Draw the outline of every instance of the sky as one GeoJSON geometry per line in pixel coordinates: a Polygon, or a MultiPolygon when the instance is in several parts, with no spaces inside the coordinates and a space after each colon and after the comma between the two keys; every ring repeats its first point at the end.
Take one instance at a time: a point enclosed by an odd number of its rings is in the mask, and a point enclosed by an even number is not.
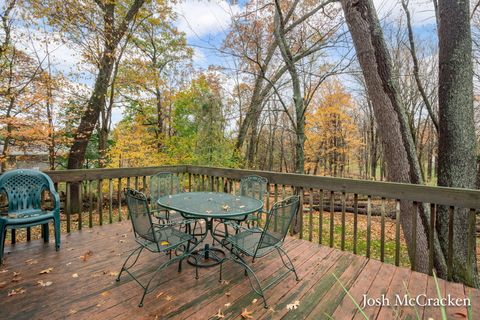
{"type": "MultiPolygon", "coordinates": [[[[238,5],[231,5],[229,1],[221,0],[184,0],[177,2],[174,6],[174,10],[177,14],[175,24],[178,29],[186,34],[188,44],[194,48],[193,62],[196,69],[205,69],[210,65],[226,65],[226,60],[216,51],[210,48],[219,47],[228,32],[230,22],[232,16],[242,11],[242,7],[246,0],[237,1],[238,5]]],[[[49,41],[49,49],[55,69],[64,74],[74,73],[78,75],[79,62],[81,58],[78,52],[59,42],[49,41]]],[[[411,11],[415,30],[420,34],[429,35],[435,28],[435,21],[433,7],[431,0],[410,0],[409,6],[411,11]]],[[[27,29],[17,28],[16,37],[22,37],[23,49],[32,53],[36,50],[40,54],[45,51],[42,39],[46,35],[39,31],[33,32],[27,29]]],[[[403,14],[399,0],[374,0],[375,6],[381,19],[394,20],[403,14]]],[[[87,76],[88,72],[83,74],[86,76],[74,80],[91,87],[93,83],[93,75],[87,76]]],[[[118,122],[122,117],[121,110],[117,109],[113,115],[113,123],[118,122]]],[[[49,37],[53,35],[48,32],[49,37]]],[[[5,2],[0,0],[1,4],[5,2]]]]}

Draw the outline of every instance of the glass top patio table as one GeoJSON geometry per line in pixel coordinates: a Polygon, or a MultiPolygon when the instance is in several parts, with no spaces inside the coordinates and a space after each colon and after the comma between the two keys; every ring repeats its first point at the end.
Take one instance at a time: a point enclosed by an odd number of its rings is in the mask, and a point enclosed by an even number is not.
{"type": "Polygon", "coordinates": [[[239,196],[226,193],[216,192],[187,192],[161,197],[157,200],[159,205],[167,209],[174,210],[187,215],[205,219],[211,218],[220,219],[227,219],[233,217],[245,216],[251,213],[257,212],[262,209],[263,205],[262,201],[252,198],[244,196],[239,196]]]}
{"type": "Polygon", "coordinates": [[[205,232],[197,235],[201,237],[193,247],[191,253],[195,255],[195,262],[191,259],[186,260],[191,264],[201,267],[209,267],[217,265],[222,262],[225,256],[225,252],[220,248],[210,247],[209,243],[205,243],[204,249],[194,250],[197,246],[205,240],[209,233],[212,238],[223,246],[222,240],[215,235],[213,224],[215,219],[226,219],[234,217],[245,217],[249,214],[260,211],[263,207],[263,202],[256,199],[244,196],[238,196],[226,193],[216,192],[188,192],[160,197],[157,201],[158,205],[169,210],[173,210],[178,212],[188,219],[200,219],[205,220],[206,224],[205,232]]]}

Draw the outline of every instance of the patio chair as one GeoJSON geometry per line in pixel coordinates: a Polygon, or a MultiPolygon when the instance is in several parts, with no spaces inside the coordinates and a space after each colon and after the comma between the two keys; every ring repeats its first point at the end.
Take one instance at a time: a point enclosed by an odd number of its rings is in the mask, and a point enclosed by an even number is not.
{"type": "MultiPolygon", "coordinates": [[[[191,256],[195,259],[197,258],[189,253],[190,245],[194,237],[175,228],[179,223],[166,223],[161,225],[153,223],[146,197],[144,194],[136,190],[127,188],[125,192],[129,216],[131,220],[135,237],[138,247],[132,251],[123,264],[116,281],[120,281],[120,277],[124,271],[130,275],[144,290],[142,297],[138,306],[142,308],[144,299],[146,294],[152,292],[155,288],[150,287],[151,282],[158,274],[162,270],[175,262],[179,262],[178,272],[181,272],[182,262],[186,258],[191,256]],[[153,274],[146,283],[142,283],[130,270],[134,267],[141,253],[145,249],[153,253],[168,254],[180,248],[184,246],[182,254],[172,257],[170,254],[170,259],[158,266],[153,274]],[[127,264],[133,256],[133,262],[127,266],[127,264]]],[[[196,279],[198,279],[198,269],[196,269],[196,279]]]]}
{"type": "MultiPolygon", "coordinates": [[[[295,274],[296,280],[299,281],[299,278],[292,262],[285,250],[282,249],[282,245],[292,222],[299,209],[300,200],[300,196],[292,196],[274,204],[269,212],[266,212],[267,215],[265,224],[263,228],[242,228],[243,230],[232,236],[227,237],[224,241],[226,245],[231,245],[231,256],[223,260],[231,260],[240,265],[245,269],[245,273],[249,278],[250,284],[255,292],[263,298],[265,308],[268,307],[265,299],[264,291],[291,271],[295,274]],[[287,271],[280,275],[270,283],[262,287],[260,281],[252,269],[247,263],[242,256],[252,257],[252,263],[257,259],[265,256],[273,251],[277,251],[287,271]]],[[[222,281],[222,277],[223,261],[220,267],[220,281],[222,281]]]]}
{"type": "MultiPolygon", "coordinates": [[[[267,188],[268,180],[263,177],[255,175],[249,175],[241,178],[240,183],[240,189],[239,193],[241,196],[245,196],[257,199],[263,201],[265,196],[267,192],[267,188]]],[[[235,229],[236,233],[238,233],[242,223],[246,223],[249,228],[254,226],[256,223],[258,227],[261,217],[261,211],[256,213],[252,213],[247,216],[234,217],[227,219],[222,219],[221,222],[223,222],[225,230],[224,231],[226,236],[228,236],[228,228],[229,226],[235,229]]]]}
{"type": "Polygon", "coordinates": [[[186,216],[187,220],[179,213],[174,211],[169,210],[158,205],[157,200],[161,197],[180,193],[184,192],[180,184],[179,178],[171,172],[160,172],[150,177],[150,206],[152,214],[158,219],[160,223],[182,222],[188,232],[192,234],[196,230],[197,225],[201,226],[194,217],[186,216]],[[193,222],[193,229],[191,225],[193,222]]]}
{"type": "Polygon", "coordinates": [[[48,175],[36,170],[19,169],[8,171],[0,176],[0,194],[5,195],[8,202],[8,207],[6,212],[1,213],[0,218],[0,265],[2,261],[4,249],[4,245],[7,229],[14,229],[30,227],[38,225],[42,225],[42,234],[45,242],[49,242],[49,231],[48,224],[51,220],[54,224],[55,236],[55,247],[58,252],[60,245],[60,201],[59,196],[55,189],[52,181],[48,175]],[[47,209],[43,207],[44,196],[48,191],[53,205],[53,209],[47,209]]]}

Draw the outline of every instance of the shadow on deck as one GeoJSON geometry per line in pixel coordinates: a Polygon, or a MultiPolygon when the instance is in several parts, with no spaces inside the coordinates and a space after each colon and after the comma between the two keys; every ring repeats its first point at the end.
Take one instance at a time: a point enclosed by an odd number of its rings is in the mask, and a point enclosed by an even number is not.
{"type": "MultiPolygon", "coordinates": [[[[89,229],[63,236],[62,249],[57,253],[52,243],[46,245],[38,241],[6,247],[5,264],[0,267],[0,319],[57,319],[61,318],[84,319],[218,319],[219,310],[225,319],[242,319],[242,311],[253,319],[365,319],[332,275],[336,275],[357,301],[361,302],[364,294],[378,299],[383,293],[393,306],[396,294],[402,298],[408,293],[409,297],[437,298],[434,279],[426,275],[301,240],[288,238],[284,246],[289,253],[299,273],[301,281],[297,283],[292,273],[265,292],[270,309],[264,309],[260,298],[253,293],[242,269],[230,262],[225,263],[223,284],[218,282],[218,267],[199,269],[200,278],[195,280],[193,267],[185,263],[182,273],[178,273],[176,266],[171,266],[160,275],[158,288],[146,297],[143,308],[137,307],[142,292],[140,287],[126,274],[118,284],[115,278],[128,251],[135,247],[130,221],[89,229]],[[286,306],[299,302],[298,308],[291,310],[286,306]]],[[[440,307],[373,306],[364,308],[369,319],[417,319],[441,319],[440,307]]],[[[480,319],[480,292],[459,284],[438,280],[443,297],[449,294],[453,299],[469,297],[473,305],[473,319],[480,319]]],[[[254,269],[261,280],[272,279],[283,270],[281,262],[277,255],[272,254],[255,262],[254,269]]],[[[159,255],[144,253],[138,265],[139,274],[154,270],[159,264],[159,255]]],[[[466,319],[467,307],[446,307],[448,319],[466,319]]]]}

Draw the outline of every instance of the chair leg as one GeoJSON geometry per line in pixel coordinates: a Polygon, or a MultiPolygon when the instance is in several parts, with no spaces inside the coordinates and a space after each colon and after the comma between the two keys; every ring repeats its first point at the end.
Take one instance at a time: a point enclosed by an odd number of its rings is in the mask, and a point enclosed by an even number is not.
{"type": "Polygon", "coordinates": [[[264,289],[262,287],[258,278],[255,273],[251,268],[240,256],[235,253],[232,252],[234,256],[234,258],[225,258],[231,260],[236,263],[241,265],[244,269],[247,276],[248,275],[249,282],[251,286],[251,287],[256,293],[262,297],[264,304],[264,308],[268,308],[268,307],[264,293],[264,289]],[[258,287],[258,289],[255,287],[254,282],[258,287]],[[253,283],[252,281],[252,276],[254,281],[253,283]]]}
{"type": "Polygon", "coordinates": [[[4,247],[6,236],[7,231],[6,227],[2,224],[1,226],[0,224],[0,265],[1,265],[3,261],[4,247]]]}
{"type": "Polygon", "coordinates": [[[42,232],[44,240],[44,243],[48,243],[49,241],[49,230],[48,223],[44,223],[46,224],[42,224],[42,232]]]}
{"type": "Polygon", "coordinates": [[[122,266],[121,270],[118,275],[116,279],[116,281],[120,281],[121,273],[122,275],[123,271],[127,270],[133,267],[137,261],[140,255],[144,248],[143,246],[139,246],[134,250],[132,252],[126,259],[123,265],[122,266]],[[134,255],[138,250],[138,253],[134,261],[129,267],[125,267],[130,258],[134,255]]]}
{"type": "Polygon", "coordinates": [[[294,265],[287,253],[280,247],[277,247],[277,250],[284,265],[287,269],[295,273],[296,281],[300,281],[294,265]],[[282,255],[282,252],[284,256],[285,255],[288,261],[289,265],[287,264],[282,255]]]}
{"type": "Polygon", "coordinates": [[[54,218],[54,222],[53,220],[54,226],[55,245],[56,250],[57,252],[60,248],[61,244],[61,232],[60,219],[58,218],[54,218]]]}

